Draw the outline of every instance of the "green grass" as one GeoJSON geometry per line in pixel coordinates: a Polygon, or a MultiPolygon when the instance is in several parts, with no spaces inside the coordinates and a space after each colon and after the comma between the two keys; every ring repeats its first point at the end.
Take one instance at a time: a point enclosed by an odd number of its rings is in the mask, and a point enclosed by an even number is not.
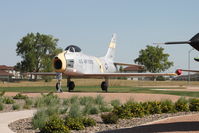
{"type": "MultiPolygon", "coordinates": [[[[148,88],[144,87],[137,87],[119,86],[111,86],[108,91],[110,93],[141,93],[158,94],[167,94],[181,96],[199,97],[199,92],[180,91],[174,91],[164,90],[165,91],[157,90],[155,89],[183,89],[179,87],[166,87],[168,88],[160,87],[161,88],[157,87],[153,88],[153,87],[148,88]]],[[[31,92],[33,93],[56,92],[55,87],[51,86],[45,86],[41,87],[0,87],[0,92],[4,91],[9,92],[31,92]]],[[[102,92],[99,86],[77,86],[74,91],[75,92],[102,92]]],[[[66,93],[67,89],[66,86],[65,88],[64,86],[63,89],[66,93]]]]}

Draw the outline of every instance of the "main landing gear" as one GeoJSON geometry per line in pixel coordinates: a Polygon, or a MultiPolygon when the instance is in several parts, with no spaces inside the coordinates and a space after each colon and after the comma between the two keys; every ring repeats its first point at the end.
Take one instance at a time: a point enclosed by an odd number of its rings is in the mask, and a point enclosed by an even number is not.
{"type": "MultiPolygon", "coordinates": [[[[63,92],[61,87],[62,73],[57,73],[56,77],[57,79],[56,88],[57,92],[63,92]]],[[[71,81],[71,77],[68,77],[67,80],[67,84],[68,92],[71,92],[73,89],[74,91],[75,85],[74,81],[71,81]]],[[[108,78],[105,77],[105,81],[102,81],[101,86],[102,91],[108,92],[108,88],[109,86],[108,82],[108,78]]]]}
{"type": "Polygon", "coordinates": [[[108,78],[105,78],[105,82],[104,80],[101,84],[101,87],[102,91],[108,92],[108,85],[109,87],[108,82],[108,78]]]}
{"type": "Polygon", "coordinates": [[[70,91],[74,90],[75,86],[75,84],[73,80],[72,82],[70,77],[68,77],[67,80],[67,84],[68,92],[70,92],[70,91]]]}

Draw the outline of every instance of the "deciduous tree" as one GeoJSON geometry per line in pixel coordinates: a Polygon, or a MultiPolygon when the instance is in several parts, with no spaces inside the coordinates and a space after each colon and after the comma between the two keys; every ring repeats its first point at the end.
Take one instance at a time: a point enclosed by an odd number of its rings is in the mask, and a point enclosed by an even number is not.
{"type": "Polygon", "coordinates": [[[134,60],[134,62],[140,64],[140,65],[144,65],[146,70],[147,71],[151,72],[156,73],[164,71],[168,69],[172,66],[173,66],[173,62],[172,62],[168,60],[169,54],[165,53],[164,52],[164,48],[157,46],[156,47],[147,45],[146,49],[143,49],[139,51],[139,57],[134,60]]]}
{"type": "Polygon", "coordinates": [[[17,43],[17,47],[16,52],[18,56],[21,56],[22,60],[21,62],[17,63],[16,68],[20,69],[23,72],[35,72],[48,71],[48,72],[53,70],[52,65],[52,58],[57,54],[63,50],[59,48],[57,48],[57,45],[58,39],[57,39],[50,35],[48,35],[37,33],[36,34],[32,33],[29,33],[24,37],[17,43]]]}

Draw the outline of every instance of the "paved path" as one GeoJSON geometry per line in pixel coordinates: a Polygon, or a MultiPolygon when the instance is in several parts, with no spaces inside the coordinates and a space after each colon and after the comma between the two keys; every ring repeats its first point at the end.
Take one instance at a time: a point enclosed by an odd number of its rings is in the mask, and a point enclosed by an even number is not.
{"type": "Polygon", "coordinates": [[[23,110],[25,111],[10,112],[0,113],[0,132],[3,133],[15,133],[8,127],[8,123],[9,124],[17,120],[25,118],[32,117],[33,115],[36,111],[37,110],[23,110]]]}
{"type": "Polygon", "coordinates": [[[116,130],[108,131],[105,133],[188,133],[199,133],[199,114],[194,114],[190,115],[180,116],[168,118],[157,121],[140,126],[131,128],[120,129],[116,130]]]}

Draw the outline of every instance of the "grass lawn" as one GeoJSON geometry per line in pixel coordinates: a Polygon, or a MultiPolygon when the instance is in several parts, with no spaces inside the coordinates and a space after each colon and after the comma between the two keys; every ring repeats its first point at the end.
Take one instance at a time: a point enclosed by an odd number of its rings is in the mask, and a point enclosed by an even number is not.
{"type": "MultiPolygon", "coordinates": [[[[156,88],[150,87],[137,87],[119,86],[111,86],[109,89],[109,93],[141,93],[158,94],[166,94],[182,96],[199,97],[199,92],[180,91],[172,91],[166,90],[168,91],[155,90],[158,89],[182,89],[182,87],[165,87],[167,88],[161,87],[154,87],[156,88]]],[[[0,91],[13,92],[26,92],[39,93],[52,92],[56,92],[55,87],[53,86],[36,86],[32,87],[0,87],[0,91]]],[[[102,92],[99,86],[77,86],[73,92],[81,93],[82,92],[102,92]]],[[[62,88],[64,89],[62,90],[67,91],[67,88],[65,87],[62,88]]]]}

